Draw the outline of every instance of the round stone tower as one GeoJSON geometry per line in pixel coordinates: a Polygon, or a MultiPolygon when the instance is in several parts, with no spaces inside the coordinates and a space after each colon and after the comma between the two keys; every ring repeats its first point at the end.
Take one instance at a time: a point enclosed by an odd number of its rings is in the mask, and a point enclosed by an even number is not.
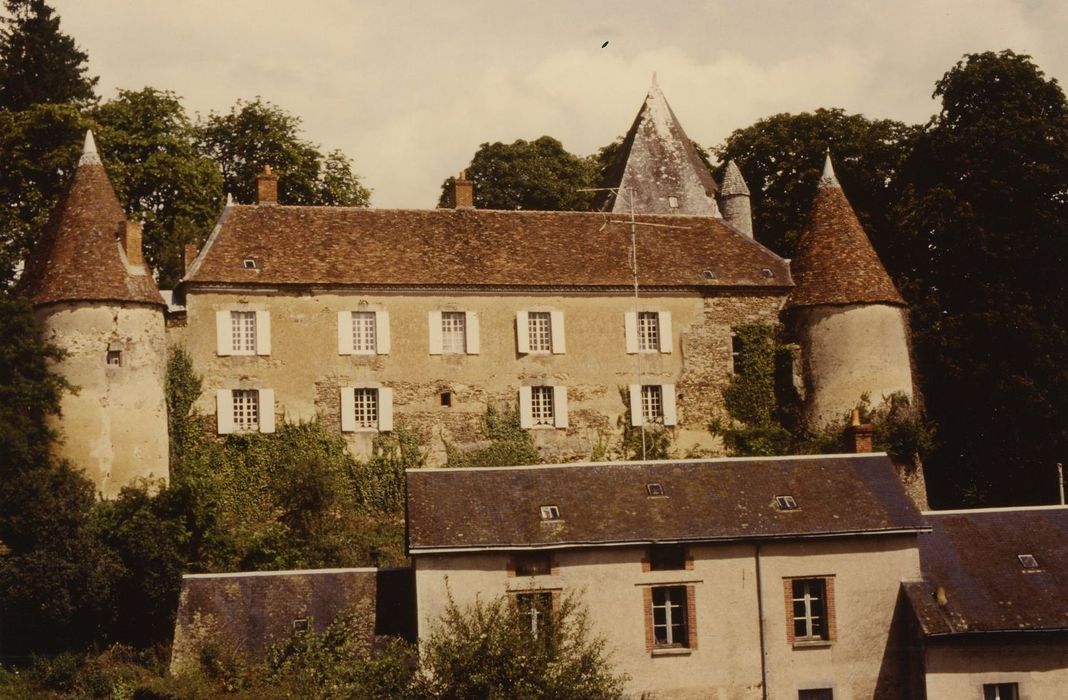
{"type": "Polygon", "coordinates": [[[165,342],[164,301],[143,259],[140,224],[127,221],[89,133],[73,180],[51,217],[20,281],[20,291],[31,300],[44,330],[45,339],[68,353],[56,368],[77,390],[65,394],[54,426],[59,434],[57,454],[83,470],[105,498],[115,496],[122,487],[140,478],[168,478],[168,436],[164,392],[165,342]]]}
{"type": "Polygon", "coordinates": [[[727,164],[724,170],[720,191],[720,207],[724,221],[749,238],[754,238],[751,212],[750,191],[740,171],[735,162],[731,159],[727,164]]]}
{"type": "Polygon", "coordinates": [[[865,393],[875,405],[894,392],[902,392],[911,398],[914,394],[905,303],[879,259],[838,182],[828,155],[807,225],[802,233],[797,256],[790,267],[796,284],[787,301],[783,316],[793,339],[799,344],[805,390],[804,416],[809,427],[818,428],[846,419],[865,393]]]}

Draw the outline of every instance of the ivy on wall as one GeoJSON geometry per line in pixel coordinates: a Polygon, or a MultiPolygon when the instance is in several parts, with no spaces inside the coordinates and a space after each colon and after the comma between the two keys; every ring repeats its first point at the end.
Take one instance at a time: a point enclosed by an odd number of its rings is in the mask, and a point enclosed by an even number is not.
{"type": "Polygon", "coordinates": [[[446,442],[447,467],[490,467],[537,464],[543,462],[535,445],[530,431],[521,428],[518,408],[512,406],[501,408],[490,402],[483,418],[483,435],[486,441],[483,445],[467,449],[461,449],[446,442]]]}

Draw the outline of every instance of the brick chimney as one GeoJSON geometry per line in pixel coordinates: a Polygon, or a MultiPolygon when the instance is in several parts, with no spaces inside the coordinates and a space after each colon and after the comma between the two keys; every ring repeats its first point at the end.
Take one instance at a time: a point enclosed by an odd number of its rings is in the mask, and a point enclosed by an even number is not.
{"type": "Polygon", "coordinates": [[[183,251],[183,261],[184,265],[183,269],[186,273],[190,268],[198,253],[198,247],[194,244],[185,244],[183,251]]]}
{"type": "Polygon", "coordinates": [[[861,424],[860,419],[860,409],[854,408],[852,412],[852,417],[851,424],[847,429],[847,433],[850,437],[853,454],[870,453],[874,450],[873,438],[874,428],[872,424],[861,424]]]}
{"type": "Polygon", "coordinates": [[[142,241],[143,239],[141,222],[131,221],[125,221],[119,225],[119,229],[118,234],[129,265],[134,266],[143,266],[144,262],[142,247],[142,241]]]}
{"type": "Polygon", "coordinates": [[[277,204],[278,182],[278,176],[272,172],[271,165],[265,165],[263,170],[257,177],[257,203],[261,205],[272,205],[277,204]]]}
{"type": "Polygon", "coordinates": [[[473,183],[466,178],[466,170],[462,170],[459,174],[454,183],[454,194],[455,208],[473,208],[473,183]]]}

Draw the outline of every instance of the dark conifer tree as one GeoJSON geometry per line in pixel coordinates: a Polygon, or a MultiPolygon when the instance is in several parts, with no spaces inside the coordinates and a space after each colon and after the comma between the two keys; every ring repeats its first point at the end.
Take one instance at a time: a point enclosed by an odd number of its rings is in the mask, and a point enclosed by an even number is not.
{"type": "Polygon", "coordinates": [[[18,111],[40,103],[74,103],[84,105],[95,100],[94,88],[98,79],[87,75],[87,54],[79,49],[72,38],[60,31],[60,19],[44,0],[6,0],[7,18],[3,19],[4,27],[0,34],[0,108],[18,111]]]}

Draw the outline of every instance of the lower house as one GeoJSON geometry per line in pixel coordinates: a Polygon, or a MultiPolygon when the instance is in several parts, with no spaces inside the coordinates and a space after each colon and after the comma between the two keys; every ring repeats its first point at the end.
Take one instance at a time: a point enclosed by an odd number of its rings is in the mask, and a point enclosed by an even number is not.
{"type": "Polygon", "coordinates": [[[628,694],[661,698],[796,698],[802,700],[909,697],[908,639],[902,613],[901,582],[921,579],[918,539],[930,529],[905,492],[886,455],[829,456],[566,465],[489,469],[410,470],[407,475],[409,551],[413,561],[419,636],[423,637],[445,609],[449,595],[461,605],[486,596],[509,595],[537,629],[539,614],[561,595],[577,593],[588,609],[594,631],[606,638],[615,668],[629,674],[628,694]]]}
{"type": "Polygon", "coordinates": [[[919,539],[923,581],[906,583],[904,588],[914,614],[913,627],[915,680],[912,698],[972,698],[984,700],[1052,700],[1068,697],[1068,507],[1046,507],[937,512],[924,514],[933,531],[919,539]]]}

